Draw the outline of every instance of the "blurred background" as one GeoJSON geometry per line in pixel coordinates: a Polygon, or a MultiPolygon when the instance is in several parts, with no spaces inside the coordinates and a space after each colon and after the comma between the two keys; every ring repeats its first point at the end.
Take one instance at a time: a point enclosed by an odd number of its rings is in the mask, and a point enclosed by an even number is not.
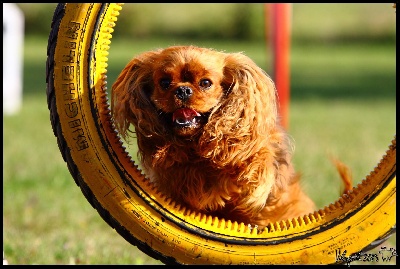
{"type": "MultiPolygon", "coordinates": [[[[366,177],[379,161],[396,135],[396,14],[392,3],[376,4],[292,4],[290,62],[290,99],[288,131],[295,141],[294,161],[296,170],[302,174],[302,183],[306,191],[321,208],[336,200],[340,194],[340,178],[329,158],[335,156],[350,167],[356,184],[366,177]]],[[[3,81],[3,252],[9,264],[161,264],[128,243],[109,226],[90,205],[74,182],[60,153],[51,126],[46,97],[46,51],[52,17],[57,4],[16,4],[17,8],[23,16],[23,33],[20,54],[12,52],[11,62],[5,62],[5,56],[10,53],[3,38],[3,76],[11,65],[16,64],[21,55],[21,104],[13,110],[5,110],[7,99],[7,88],[18,87],[18,78],[3,81]]],[[[230,52],[243,51],[268,73],[272,73],[272,53],[264,4],[125,4],[118,19],[111,45],[108,72],[108,89],[123,68],[139,52],[180,44],[193,44],[230,52]]],[[[18,35],[13,27],[19,22],[13,21],[5,26],[5,14],[3,13],[3,37],[7,34],[18,35]]],[[[383,246],[396,248],[396,239],[393,235],[383,246]]],[[[395,257],[389,262],[379,262],[374,264],[395,264],[395,257]]],[[[373,249],[369,253],[378,253],[379,249],[373,249]]]]}

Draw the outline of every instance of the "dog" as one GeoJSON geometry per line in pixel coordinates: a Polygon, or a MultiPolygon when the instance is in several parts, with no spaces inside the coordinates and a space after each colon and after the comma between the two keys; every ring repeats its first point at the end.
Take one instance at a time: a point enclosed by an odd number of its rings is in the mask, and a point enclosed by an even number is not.
{"type": "Polygon", "coordinates": [[[145,52],[132,59],[121,72],[112,87],[111,99],[111,112],[115,127],[124,140],[136,133],[138,153],[144,172],[154,183],[162,193],[190,209],[195,211],[261,228],[272,222],[295,218],[314,212],[316,208],[314,203],[302,190],[299,177],[295,172],[291,161],[293,150],[291,138],[280,125],[277,110],[277,98],[275,86],[271,78],[247,56],[242,53],[230,53],[194,46],[173,46],[168,48],[145,52]]]}

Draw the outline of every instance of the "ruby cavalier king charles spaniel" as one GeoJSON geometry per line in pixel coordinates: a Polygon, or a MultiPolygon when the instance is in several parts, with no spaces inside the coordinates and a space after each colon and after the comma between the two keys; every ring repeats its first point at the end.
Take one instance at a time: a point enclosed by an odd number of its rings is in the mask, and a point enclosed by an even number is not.
{"type": "Polygon", "coordinates": [[[174,46],[167,48],[143,53],[131,60],[123,70],[112,87],[112,97],[111,110],[116,129],[125,140],[134,132],[137,139],[138,153],[144,172],[156,185],[160,191],[177,202],[193,210],[244,224],[265,227],[268,223],[298,217],[311,213],[316,209],[313,201],[302,191],[298,177],[295,173],[291,163],[292,149],[290,138],[279,124],[277,112],[277,99],[275,86],[270,77],[248,57],[241,53],[226,53],[210,49],[193,46],[174,46]]]}

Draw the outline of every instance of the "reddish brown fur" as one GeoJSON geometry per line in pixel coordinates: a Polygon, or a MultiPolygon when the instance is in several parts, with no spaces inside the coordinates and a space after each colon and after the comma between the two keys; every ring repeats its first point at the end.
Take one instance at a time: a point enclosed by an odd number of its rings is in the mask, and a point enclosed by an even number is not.
{"type": "Polygon", "coordinates": [[[294,173],[291,161],[292,151],[289,137],[279,125],[277,118],[276,92],[274,84],[268,75],[250,59],[241,53],[224,53],[213,50],[191,46],[178,46],[160,50],[143,53],[131,61],[120,74],[112,89],[112,112],[116,126],[123,138],[127,138],[130,124],[135,127],[140,156],[145,172],[155,183],[162,192],[192,209],[213,215],[254,225],[264,226],[269,222],[297,217],[313,212],[315,208],[314,203],[301,190],[298,177],[294,173]],[[172,129],[161,119],[160,115],[170,113],[184,106],[202,113],[210,112],[207,122],[192,128],[172,129]],[[193,96],[185,102],[177,98],[174,89],[179,86],[186,86],[193,89],[193,96]],[[212,81],[212,86],[206,90],[199,88],[199,81],[205,77],[212,81]],[[159,81],[166,76],[171,79],[171,89],[161,89],[159,81]]]}

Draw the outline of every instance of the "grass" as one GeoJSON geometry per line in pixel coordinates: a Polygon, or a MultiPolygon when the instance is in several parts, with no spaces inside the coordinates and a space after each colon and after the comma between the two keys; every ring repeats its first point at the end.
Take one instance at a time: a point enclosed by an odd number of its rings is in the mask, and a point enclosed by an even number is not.
{"type": "MultiPolygon", "coordinates": [[[[102,220],[96,211],[90,205],[74,182],[60,153],[51,128],[46,100],[45,67],[47,40],[29,38],[25,40],[24,91],[23,107],[17,115],[3,117],[3,248],[5,256],[10,264],[161,264],[149,257],[127,242],[102,220]]],[[[289,131],[295,141],[296,147],[294,162],[296,167],[303,175],[303,183],[306,190],[321,208],[338,198],[340,186],[338,176],[328,157],[331,153],[351,167],[356,182],[360,181],[374,168],[396,133],[395,68],[395,45],[364,44],[342,45],[293,45],[292,53],[290,121],[289,131]]],[[[129,59],[139,52],[176,43],[189,43],[184,41],[168,40],[135,41],[134,46],[128,40],[113,40],[110,53],[109,68],[109,86],[129,59]]],[[[270,57],[263,43],[229,42],[218,42],[204,41],[196,44],[228,51],[243,51],[269,72],[270,57]]],[[[384,245],[397,246],[393,235],[384,245]]],[[[378,249],[369,251],[376,254],[378,249]]]]}

